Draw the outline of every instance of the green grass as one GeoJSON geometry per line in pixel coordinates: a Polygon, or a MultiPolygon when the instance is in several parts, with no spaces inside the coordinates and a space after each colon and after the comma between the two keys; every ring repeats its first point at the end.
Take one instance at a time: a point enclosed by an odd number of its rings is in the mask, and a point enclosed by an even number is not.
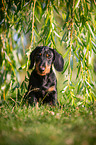
{"type": "Polygon", "coordinates": [[[0,113],[0,145],[51,145],[96,145],[96,106],[92,105],[84,107],[77,107],[75,108],[71,106],[67,106],[59,108],[60,107],[45,106],[41,106],[37,108],[35,107],[29,107],[23,106],[25,107],[18,106],[14,106],[14,107],[11,105],[5,104],[1,106],[0,113]]]}

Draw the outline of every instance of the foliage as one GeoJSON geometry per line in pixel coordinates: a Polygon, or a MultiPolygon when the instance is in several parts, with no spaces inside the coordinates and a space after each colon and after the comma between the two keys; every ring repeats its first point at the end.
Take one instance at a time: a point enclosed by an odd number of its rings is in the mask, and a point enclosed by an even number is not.
{"type": "Polygon", "coordinates": [[[94,79],[93,70],[93,59],[92,55],[96,55],[96,2],[89,0],[55,0],[41,1],[37,0],[31,1],[26,0],[18,1],[13,1],[9,2],[2,0],[1,6],[1,10],[2,14],[0,23],[1,27],[0,31],[1,33],[0,42],[1,40],[0,53],[0,67],[1,71],[0,72],[0,85],[1,87],[0,92],[1,96],[1,100],[9,98],[16,99],[18,102],[18,96],[22,98],[27,88],[27,83],[29,76],[28,69],[30,52],[38,45],[47,45],[57,50],[62,53],[65,63],[63,74],[66,70],[66,77],[64,82],[64,86],[62,91],[63,99],[65,104],[80,105],[92,102],[93,104],[96,99],[95,91],[94,87],[96,86],[94,79]],[[23,70],[25,68],[28,75],[25,79],[22,84],[19,83],[18,76],[18,72],[23,70]],[[31,41],[30,45],[28,45],[28,41],[31,41]],[[74,70],[76,75],[74,75],[74,70]]]}

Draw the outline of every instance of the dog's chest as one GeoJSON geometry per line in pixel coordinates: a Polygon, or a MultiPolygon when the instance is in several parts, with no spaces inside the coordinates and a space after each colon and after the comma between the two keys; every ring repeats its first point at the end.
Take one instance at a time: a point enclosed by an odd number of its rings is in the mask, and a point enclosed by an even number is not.
{"type": "Polygon", "coordinates": [[[38,82],[39,86],[48,86],[51,81],[49,77],[47,76],[44,77],[40,79],[39,80],[39,84],[38,82]]]}
{"type": "Polygon", "coordinates": [[[40,88],[44,87],[44,88],[48,87],[49,88],[51,86],[56,85],[56,78],[54,72],[51,72],[50,74],[43,76],[43,77],[38,75],[35,71],[36,70],[34,70],[31,75],[30,80],[30,85],[32,85],[32,88],[40,88]]]}

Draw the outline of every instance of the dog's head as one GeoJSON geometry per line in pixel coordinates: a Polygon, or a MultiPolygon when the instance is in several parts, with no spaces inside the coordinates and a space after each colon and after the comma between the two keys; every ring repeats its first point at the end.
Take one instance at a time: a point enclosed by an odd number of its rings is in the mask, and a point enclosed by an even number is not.
{"type": "Polygon", "coordinates": [[[54,64],[54,66],[57,71],[61,71],[63,70],[64,62],[63,58],[62,57],[56,50],[46,46],[39,46],[35,48],[32,52],[30,56],[30,59],[31,63],[29,69],[33,69],[32,68],[34,65],[35,63],[35,69],[36,69],[38,74],[42,76],[46,75],[46,74],[50,73],[51,67],[52,69],[52,64],[54,64]]]}

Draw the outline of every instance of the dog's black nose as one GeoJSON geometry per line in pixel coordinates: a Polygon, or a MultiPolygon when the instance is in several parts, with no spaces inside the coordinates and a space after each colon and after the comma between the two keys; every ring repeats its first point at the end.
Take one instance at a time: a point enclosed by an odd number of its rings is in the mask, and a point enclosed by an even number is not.
{"type": "Polygon", "coordinates": [[[46,66],[45,63],[46,62],[41,61],[41,62],[39,66],[39,71],[42,72],[44,71],[46,66]]]}
{"type": "Polygon", "coordinates": [[[45,69],[45,67],[41,67],[39,68],[40,72],[43,72],[45,69]]]}

